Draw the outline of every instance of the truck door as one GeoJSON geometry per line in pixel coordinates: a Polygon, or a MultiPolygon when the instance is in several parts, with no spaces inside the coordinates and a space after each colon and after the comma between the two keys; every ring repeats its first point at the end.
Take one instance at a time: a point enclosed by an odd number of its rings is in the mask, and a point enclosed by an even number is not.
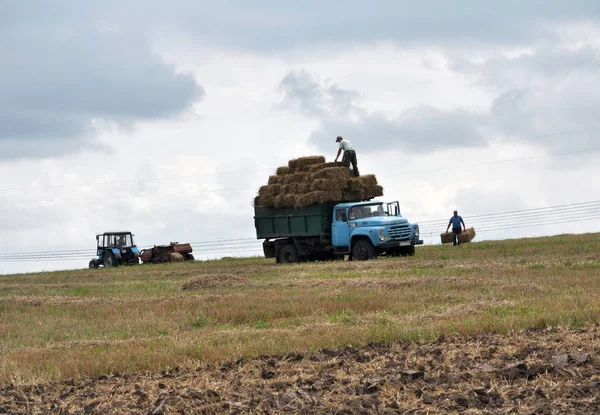
{"type": "Polygon", "coordinates": [[[339,208],[334,210],[334,217],[332,223],[332,242],[334,247],[349,247],[350,243],[350,228],[347,222],[347,209],[339,208]]]}
{"type": "Polygon", "coordinates": [[[399,203],[398,201],[394,201],[396,202],[387,203],[388,213],[389,216],[401,216],[400,210],[399,203]]]}

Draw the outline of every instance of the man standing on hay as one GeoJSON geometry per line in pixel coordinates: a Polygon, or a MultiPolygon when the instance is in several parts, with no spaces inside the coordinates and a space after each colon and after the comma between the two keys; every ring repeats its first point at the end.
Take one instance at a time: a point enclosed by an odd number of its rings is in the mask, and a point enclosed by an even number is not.
{"type": "Polygon", "coordinates": [[[350,142],[344,139],[340,136],[338,136],[335,141],[339,143],[339,148],[335,160],[336,163],[343,149],[344,152],[342,160],[345,167],[349,168],[350,164],[352,164],[354,176],[359,178],[359,172],[357,166],[357,159],[355,150],[350,142]]]}
{"type": "Polygon", "coordinates": [[[455,210],[452,217],[451,217],[447,227],[446,233],[452,224],[453,241],[453,245],[455,246],[460,244],[460,240],[459,236],[461,232],[461,222],[466,232],[466,227],[462,217],[458,215],[457,211],[455,210]]]}

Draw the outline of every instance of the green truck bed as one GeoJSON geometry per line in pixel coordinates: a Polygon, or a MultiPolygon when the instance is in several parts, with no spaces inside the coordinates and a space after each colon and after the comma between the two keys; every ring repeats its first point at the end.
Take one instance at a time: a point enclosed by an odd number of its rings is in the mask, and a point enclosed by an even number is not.
{"type": "Polygon", "coordinates": [[[257,239],[292,237],[325,236],[330,236],[332,220],[333,208],[336,204],[335,202],[328,202],[330,203],[316,204],[303,209],[287,208],[268,208],[255,206],[255,226],[257,235],[257,239]]]}

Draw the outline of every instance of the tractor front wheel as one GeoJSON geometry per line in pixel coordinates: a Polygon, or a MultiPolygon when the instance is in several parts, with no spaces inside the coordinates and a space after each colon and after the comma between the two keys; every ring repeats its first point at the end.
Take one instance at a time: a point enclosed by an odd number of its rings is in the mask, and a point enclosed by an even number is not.
{"type": "Polygon", "coordinates": [[[89,269],[97,269],[98,267],[98,265],[95,259],[92,259],[89,263],[89,269]]]}
{"type": "Polygon", "coordinates": [[[194,261],[195,257],[194,259],[194,256],[190,253],[186,255],[186,260],[190,261],[194,261]]]}

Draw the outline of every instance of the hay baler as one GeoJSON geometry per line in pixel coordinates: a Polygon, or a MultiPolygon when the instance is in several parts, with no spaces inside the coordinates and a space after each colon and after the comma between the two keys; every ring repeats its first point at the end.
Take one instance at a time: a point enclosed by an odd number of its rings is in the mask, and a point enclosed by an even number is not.
{"type": "Polygon", "coordinates": [[[189,261],[194,260],[194,256],[192,254],[192,246],[188,243],[184,243],[172,242],[168,245],[156,245],[151,248],[143,249],[140,253],[140,258],[143,263],[157,263],[172,262],[189,261]]]}
{"type": "Polygon", "coordinates": [[[264,239],[263,250],[266,258],[276,258],[277,263],[287,263],[342,258],[347,254],[350,260],[362,260],[373,259],[382,254],[390,256],[415,254],[415,245],[424,244],[419,238],[419,225],[410,223],[401,216],[399,202],[386,203],[375,201],[366,202],[346,202],[342,203],[330,202],[311,205],[303,209],[293,208],[272,208],[255,206],[255,226],[258,239],[264,239]]]}

